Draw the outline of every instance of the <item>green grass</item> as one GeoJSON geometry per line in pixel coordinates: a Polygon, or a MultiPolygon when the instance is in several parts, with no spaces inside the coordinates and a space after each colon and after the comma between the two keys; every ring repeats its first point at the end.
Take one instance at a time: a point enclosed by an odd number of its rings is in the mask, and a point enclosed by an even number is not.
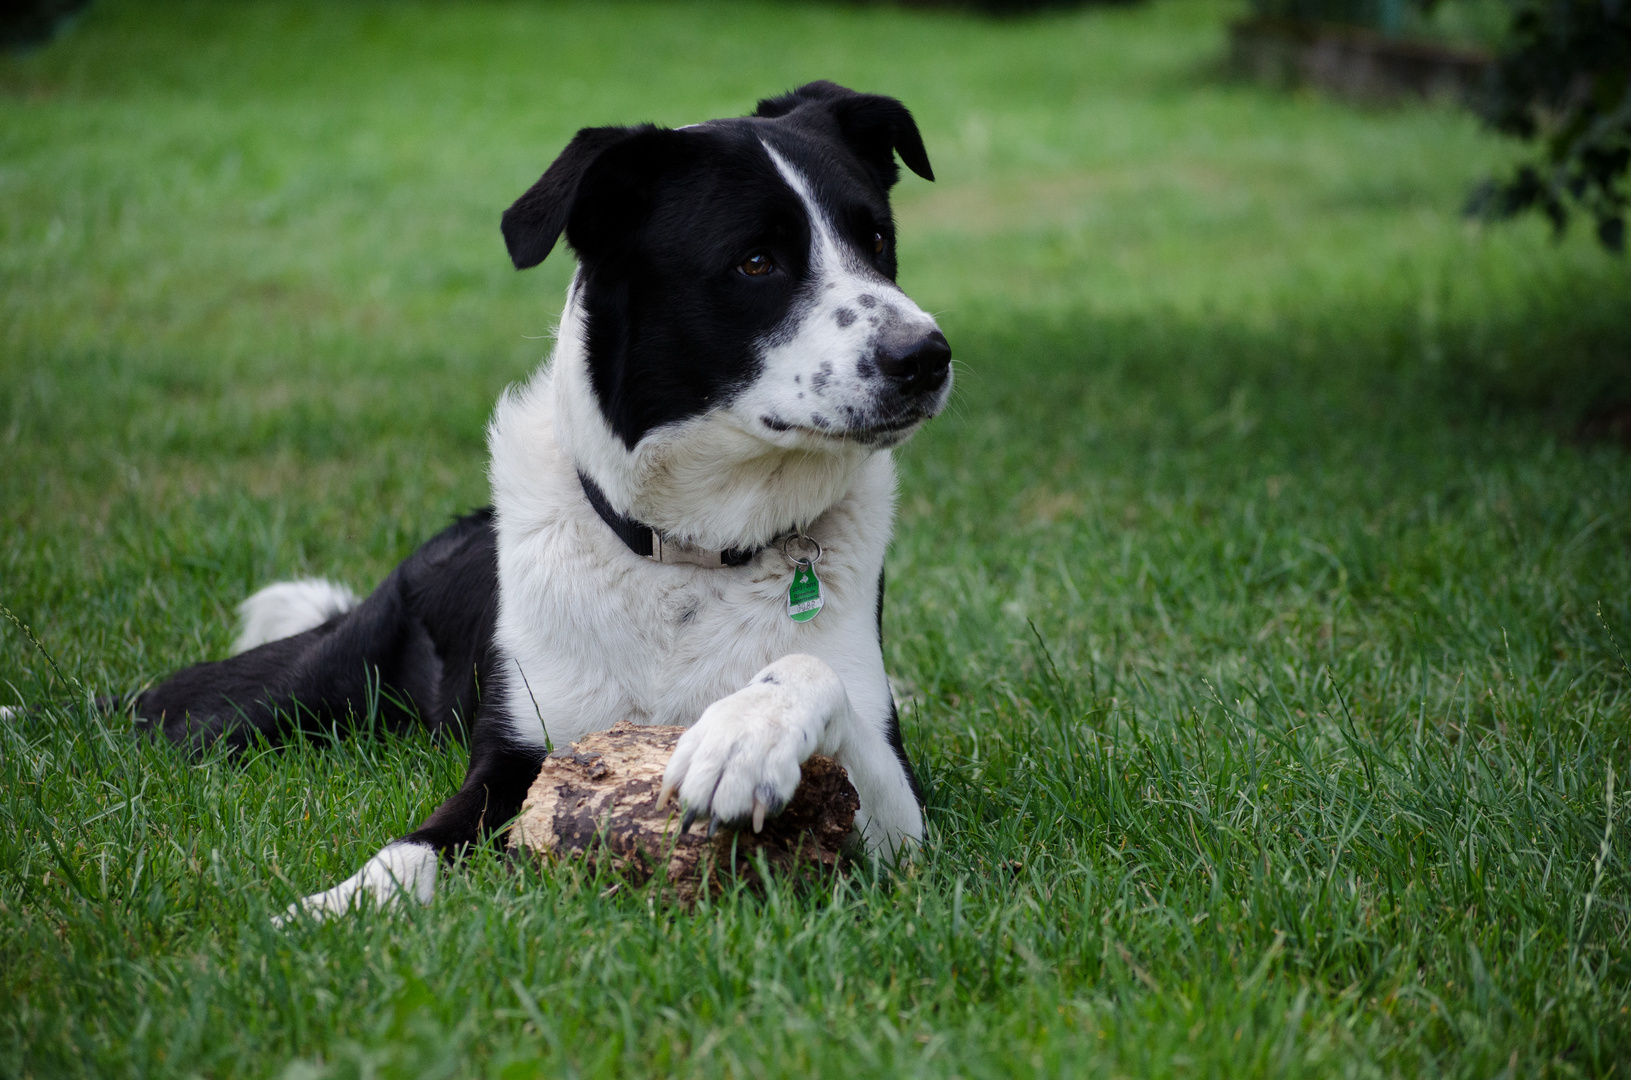
{"type": "Polygon", "coordinates": [[[891,669],[914,690],[906,734],[929,785],[930,843],[908,872],[864,874],[814,895],[733,896],[688,913],[571,873],[514,872],[487,855],[449,876],[431,907],[276,932],[266,919],[296,895],[329,885],[428,812],[462,775],[459,752],[414,738],[291,748],[240,763],[189,761],[69,704],[49,724],[0,727],[0,1075],[311,1075],[1624,1076],[1631,1052],[1626,790],[1631,780],[1631,464],[1621,450],[1571,439],[1584,410],[1631,396],[1631,269],[1576,236],[1554,245],[1536,222],[1481,231],[1456,213],[1471,184],[1515,155],[1451,107],[1367,109],[1231,83],[1218,73],[1227,8],[1194,0],[993,23],[955,14],[842,6],[253,3],[168,7],[103,0],[58,44],[0,64],[0,598],[36,630],[72,687],[8,624],[0,625],[0,676],[7,699],[63,701],[133,687],[227,647],[233,605],[272,577],[316,572],[368,586],[457,510],[485,501],[483,424],[495,394],[538,363],[568,270],[562,257],[525,276],[507,268],[496,219],[580,124],[739,114],[757,97],[818,76],[902,96],[919,116],[940,183],[902,182],[902,282],[944,321],[960,362],[955,407],[907,449],[885,629],[891,669]]]}

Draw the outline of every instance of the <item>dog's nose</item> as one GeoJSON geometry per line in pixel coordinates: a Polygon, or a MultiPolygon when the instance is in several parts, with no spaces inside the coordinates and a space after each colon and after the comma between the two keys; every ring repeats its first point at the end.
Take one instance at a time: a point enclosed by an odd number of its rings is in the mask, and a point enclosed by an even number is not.
{"type": "Polygon", "coordinates": [[[903,394],[919,394],[933,392],[945,383],[951,358],[949,343],[938,329],[924,334],[904,335],[879,343],[877,358],[879,370],[896,383],[903,394]]]}

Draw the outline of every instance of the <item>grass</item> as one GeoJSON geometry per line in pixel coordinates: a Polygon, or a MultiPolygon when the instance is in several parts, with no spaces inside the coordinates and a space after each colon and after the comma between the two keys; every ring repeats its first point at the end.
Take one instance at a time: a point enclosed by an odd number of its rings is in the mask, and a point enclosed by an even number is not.
{"type": "Polygon", "coordinates": [[[1631,1050],[1626,791],[1631,764],[1631,468],[1623,451],[1570,437],[1585,410],[1631,397],[1631,269],[1576,236],[1554,245],[1535,222],[1482,231],[1457,216],[1469,186],[1515,153],[1449,106],[1364,109],[1232,83],[1217,71],[1228,8],[1197,0],[990,23],[958,14],[815,4],[143,4],[103,0],[59,43],[0,63],[0,595],[54,655],[60,676],[10,623],[0,625],[0,677],[12,699],[64,702],[48,724],[0,726],[0,1075],[11,1076],[785,1075],[1056,1076],[1624,1076],[1631,1050]],[[235,602],[273,577],[320,572],[365,587],[458,510],[485,501],[483,423],[496,393],[538,363],[568,269],[563,258],[525,276],[507,269],[496,219],[580,124],[738,114],[763,95],[818,76],[900,95],[918,114],[940,183],[901,185],[903,283],[942,318],[960,361],[955,408],[907,449],[885,629],[891,669],[912,688],[906,734],[928,783],[931,842],[909,871],[865,873],[814,895],[730,896],[690,913],[570,872],[513,871],[485,855],[450,876],[431,907],[276,932],[267,914],[342,876],[429,811],[462,775],[459,752],[414,738],[291,747],[237,763],[186,760],[89,714],[84,694],[130,688],[227,647],[235,602]]]}

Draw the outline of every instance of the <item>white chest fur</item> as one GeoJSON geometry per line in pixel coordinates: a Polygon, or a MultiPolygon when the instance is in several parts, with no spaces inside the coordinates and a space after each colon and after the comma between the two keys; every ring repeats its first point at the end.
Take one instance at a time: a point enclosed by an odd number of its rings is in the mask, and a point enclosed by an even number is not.
{"type": "MultiPolygon", "coordinates": [[[[557,438],[558,416],[583,423],[585,402],[561,399],[588,391],[580,372],[563,370],[581,362],[563,340],[551,366],[500,400],[490,432],[501,590],[497,633],[501,684],[514,739],[532,745],[562,745],[624,719],[645,724],[691,725],[711,703],[741,688],[765,664],[792,653],[809,653],[827,662],[843,679],[858,721],[883,729],[892,707],[875,625],[878,583],[892,524],[895,480],[889,451],[873,451],[848,462],[839,496],[806,529],[825,549],[818,567],[825,605],[816,620],[796,624],[785,610],[793,568],[776,548],[766,549],[747,567],[719,568],[659,564],[632,554],[589,506],[577,476],[577,465],[560,444],[584,442],[582,430],[557,438]]],[[[811,486],[832,486],[832,463],[806,455],[813,478],[801,483],[799,458],[774,464],[790,502],[782,525],[790,525],[811,486]]],[[[689,437],[704,441],[711,436],[705,417],[689,437]]],[[[726,491],[723,503],[742,502],[743,494],[726,491]]],[[[763,466],[744,470],[750,476],[764,475],[763,466]]]]}

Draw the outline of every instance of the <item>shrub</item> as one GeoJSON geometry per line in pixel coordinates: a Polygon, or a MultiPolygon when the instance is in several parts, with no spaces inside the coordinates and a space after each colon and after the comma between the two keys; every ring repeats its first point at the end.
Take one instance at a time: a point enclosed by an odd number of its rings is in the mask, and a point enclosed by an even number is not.
{"type": "Polygon", "coordinates": [[[1488,181],[1474,194],[1468,210],[1485,218],[1507,218],[1532,209],[1545,214],[1559,234],[1566,228],[1573,206],[1594,217],[1597,237],[1608,250],[1623,251],[1627,202],[1625,179],[1631,155],[1631,0],[1519,0],[1509,43],[1498,59],[1478,110],[1493,127],[1521,139],[1541,141],[1541,159],[1521,165],[1507,178],[1488,181]]]}
{"type": "Polygon", "coordinates": [[[0,0],[0,49],[20,49],[40,44],[49,40],[75,15],[89,4],[89,0],[0,0]]]}

